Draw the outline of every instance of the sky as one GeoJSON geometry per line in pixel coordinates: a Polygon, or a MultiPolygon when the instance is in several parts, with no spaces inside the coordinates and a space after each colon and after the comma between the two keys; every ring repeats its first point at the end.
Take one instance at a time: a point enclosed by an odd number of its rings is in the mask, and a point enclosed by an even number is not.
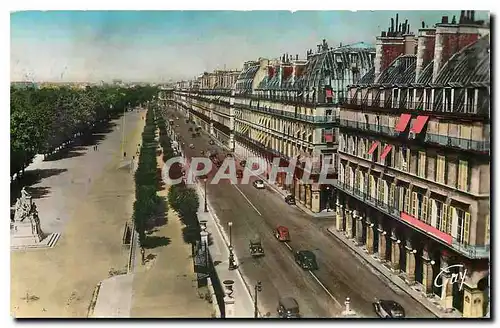
{"type": "MultiPolygon", "coordinates": [[[[165,82],[172,80],[191,79],[205,71],[217,69],[241,69],[243,62],[260,58],[275,58],[287,53],[304,59],[307,49],[315,49],[322,39],[326,39],[330,47],[359,42],[374,44],[376,36],[389,27],[391,17],[395,17],[396,11],[299,11],[294,13],[286,11],[25,11],[11,13],[11,81],[95,82],[117,80],[130,81],[165,82]]],[[[460,11],[399,11],[399,22],[408,19],[411,31],[416,33],[423,20],[430,27],[441,21],[441,16],[460,17],[460,11]]],[[[476,19],[488,19],[488,12],[476,12],[476,19]]]]}

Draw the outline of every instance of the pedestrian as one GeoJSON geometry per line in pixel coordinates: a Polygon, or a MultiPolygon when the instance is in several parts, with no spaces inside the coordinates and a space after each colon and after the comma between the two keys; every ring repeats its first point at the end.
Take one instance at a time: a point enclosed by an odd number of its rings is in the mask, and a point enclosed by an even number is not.
{"type": "Polygon", "coordinates": [[[126,152],[125,153],[124,151],[123,156],[126,157],[126,152]]]}

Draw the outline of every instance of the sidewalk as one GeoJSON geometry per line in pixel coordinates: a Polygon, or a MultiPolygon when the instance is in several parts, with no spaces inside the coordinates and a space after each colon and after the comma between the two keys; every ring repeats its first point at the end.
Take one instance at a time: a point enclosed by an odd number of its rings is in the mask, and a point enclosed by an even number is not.
{"type": "MultiPolygon", "coordinates": [[[[251,293],[251,289],[245,281],[239,269],[228,271],[229,263],[229,259],[228,238],[220,225],[213,209],[208,201],[208,213],[204,213],[204,204],[202,200],[204,199],[204,194],[201,187],[197,184],[196,189],[200,200],[200,204],[198,212],[198,221],[206,221],[207,231],[211,237],[212,243],[209,247],[210,254],[214,264],[216,273],[221,283],[225,280],[234,280],[233,288],[235,301],[234,304],[234,317],[239,318],[254,318],[254,302],[251,293]]],[[[237,251],[233,250],[235,257],[236,264],[239,264],[237,251]]]]}
{"type": "MultiPolygon", "coordinates": [[[[137,318],[211,318],[214,312],[211,304],[204,298],[204,294],[197,286],[197,276],[194,270],[191,245],[184,241],[182,233],[184,226],[174,210],[169,210],[164,222],[158,223],[163,225],[154,228],[147,238],[154,239],[157,245],[145,252],[146,262],[143,266],[139,247],[136,248],[132,303],[130,317],[137,318]]],[[[158,195],[167,201],[168,185],[162,190],[158,191],[158,195]]],[[[159,168],[163,166],[162,155],[157,157],[159,168]]]]}

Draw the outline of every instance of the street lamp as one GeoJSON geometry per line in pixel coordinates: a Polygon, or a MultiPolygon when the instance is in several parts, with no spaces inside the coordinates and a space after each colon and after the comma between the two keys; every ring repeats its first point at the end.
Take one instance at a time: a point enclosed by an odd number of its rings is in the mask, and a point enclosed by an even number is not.
{"type": "Polygon", "coordinates": [[[260,281],[258,281],[256,287],[255,285],[254,298],[254,318],[258,318],[258,293],[262,291],[262,285],[260,281]]]}
{"type": "Polygon", "coordinates": [[[207,201],[207,179],[208,181],[207,177],[204,177],[204,191],[205,195],[204,200],[204,212],[206,213],[208,212],[207,201]]]}
{"type": "Polygon", "coordinates": [[[237,264],[236,266],[234,258],[233,247],[231,246],[229,246],[229,256],[228,263],[229,261],[228,270],[230,270],[231,271],[237,269],[237,264]]]}
{"type": "Polygon", "coordinates": [[[229,229],[229,246],[232,247],[232,228],[231,230],[233,223],[231,222],[228,223],[229,229]]]}

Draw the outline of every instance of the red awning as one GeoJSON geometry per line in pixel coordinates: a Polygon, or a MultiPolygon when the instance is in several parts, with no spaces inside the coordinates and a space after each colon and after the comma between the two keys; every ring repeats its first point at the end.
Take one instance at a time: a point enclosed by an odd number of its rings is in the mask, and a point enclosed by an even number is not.
{"type": "Polygon", "coordinates": [[[326,96],[327,98],[331,98],[332,96],[332,90],[327,89],[326,92],[326,96]]]}
{"type": "Polygon", "coordinates": [[[333,134],[325,134],[324,137],[325,137],[325,141],[328,142],[333,142],[333,134]]]}
{"type": "Polygon", "coordinates": [[[382,160],[386,159],[385,158],[391,150],[393,146],[391,145],[386,145],[381,155],[380,159],[382,160]]]}
{"type": "Polygon", "coordinates": [[[374,152],[378,145],[378,142],[374,142],[368,152],[368,154],[372,154],[374,152]]]}
{"type": "Polygon", "coordinates": [[[417,116],[417,117],[414,123],[413,122],[413,127],[409,130],[417,134],[420,133],[425,125],[429,118],[429,116],[417,116]]]}
{"type": "Polygon", "coordinates": [[[411,118],[411,115],[409,114],[402,114],[395,128],[395,131],[399,132],[403,132],[408,124],[411,118]]]}

